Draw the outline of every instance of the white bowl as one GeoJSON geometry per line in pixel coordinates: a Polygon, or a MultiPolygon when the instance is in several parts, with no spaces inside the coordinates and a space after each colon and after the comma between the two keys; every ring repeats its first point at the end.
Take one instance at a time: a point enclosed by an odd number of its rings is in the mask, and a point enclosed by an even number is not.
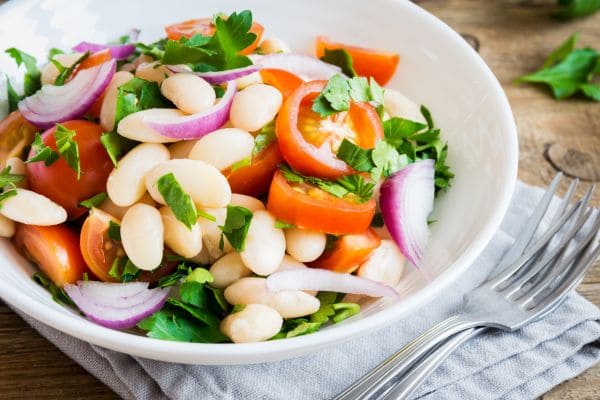
{"type": "MultiPolygon", "coordinates": [[[[507,209],[516,179],[518,152],[516,129],[508,102],[497,80],[483,61],[458,34],[438,19],[408,1],[374,0],[357,2],[316,0],[290,2],[261,0],[251,1],[234,0],[170,1],[151,0],[133,1],[12,0],[0,8],[0,48],[19,47],[44,61],[47,50],[52,47],[67,49],[82,40],[102,42],[112,40],[135,26],[142,29],[142,41],[154,40],[160,36],[164,25],[186,19],[251,8],[256,19],[266,27],[266,36],[276,36],[285,40],[297,51],[312,53],[314,37],[321,33],[335,40],[398,52],[402,56],[399,68],[389,87],[399,89],[416,101],[428,105],[450,146],[448,161],[456,175],[451,189],[437,201],[431,238],[425,262],[434,277],[430,282],[423,281],[418,274],[410,272],[399,288],[404,296],[400,301],[379,300],[368,305],[360,316],[310,335],[289,339],[253,344],[202,344],[162,341],[104,328],[53,302],[48,293],[31,280],[32,267],[16,252],[8,241],[0,242],[0,295],[3,300],[46,324],[91,343],[111,349],[152,359],[188,363],[219,364],[240,364],[278,360],[312,352],[361,335],[388,324],[421,306],[435,296],[443,296],[443,289],[460,277],[482,251],[498,227],[507,209]]],[[[0,69],[13,75],[17,70],[4,54],[0,58],[0,69]]]]}

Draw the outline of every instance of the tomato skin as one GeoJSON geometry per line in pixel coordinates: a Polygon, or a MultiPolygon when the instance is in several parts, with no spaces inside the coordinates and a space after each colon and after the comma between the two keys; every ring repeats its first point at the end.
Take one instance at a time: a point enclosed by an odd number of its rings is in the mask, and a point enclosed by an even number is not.
{"type": "MultiPolygon", "coordinates": [[[[112,163],[100,141],[100,137],[104,130],[99,125],[83,120],[75,120],[62,123],[65,128],[77,131],[74,140],[78,143],[81,169],[81,175],[79,181],[74,170],[69,167],[63,157],[47,167],[44,162],[27,163],[27,174],[31,189],[51,199],[66,209],[70,219],[76,219],[88,210],[79,206],[80,202],[105,191],[107,177],[114,167],[112,163]]],[[[43,143],[56,151],[56,143],[54,135],[55,127],[49,129],[42,134],[43,143]]],[[[30,159],[34,154],[33,149],[29,154],[30,159]]]]}
{"type": "Polygon", "coordinates": [[[79,241],[77,234],[65,225],[41,226],[18,224],[14,239],[15,245],[26,257],[31,258],[48,277],[58,286],[62,286],[66,283],[75,283],[82,278],[83,274],[88,270],[82,256],[78,245],[79,241]]]}
{"type": "Polygon", "coordinates": [[[0,121],[0,163],[3,167],[7,159],[13,156],[22,157],[24,148],[29,146],[33,140],[36,132],[41,130],[28,122],[17,109],[0,121]]]}
{"type": "Polygon", "coordinates": [[[388,83],[394,74],[400,59],[399,54],[356,46],[333,42],[322,36],[316,37],[316,55],[319,59],[324,55],[325,49],[345,49],[351,56],[353,60],[353,66],[359,76],[373,77],[380,85],[384,85],[388,83]]]}
{"type": "Polygon", "coordinates": [[[368,258],[372,251],[379,247],[381,240],[375,231],[371,228],[362,233],[342,236],[335,243],[332,249],[326,251],[316,260],[308,264],[309,267],[327,269],[341,273],[352,273],[368,258]]]}
{"type": "Polygon", "coordinates": [[[108,274],[115,260],[119,255],[123,256],[124,252],[120,244],[114,241],[107,236],[110,221],[120,224],[119,220],[113,217],[109,214],[99,209],[93,208],[83,224],[81,230],[79,242],[81,253],[87,265],[93,274],[99,279],[106,282],[115,282],[117,281],[108,274]]]}
{"type": "MultiPolygon", "coordinates": [[[[330,145],[325,140],[318,143],[310,143],[305,136],[299,125],[306,125],[320,137],[329,137],[331,134],[321,129],[320,125],[324,119],[311,110],[312,101],[325,87],[327,81],[311,81],[301,85],[285,100],[276,120],[276,131],[282,155],[291,167],[302,174],[332,180],[355,173],[355,171],[343,161],[337,158],[330,145]]],[[[375,147],[376,142],[383,137],[383,130],[381,122],[374,108],[367,103],[351,102],[348,112],[335,114],[327,119],[337,125],[340,118],[346,124],[351,121],[356,137],[354,141],[358,146],[368,149],[375,147]]]]}
{"type": "Polygon", "coordinates": [[[278,144],[275,142],[268,146],[255,157],[253,157],[251,164],[240,168],[226,175],[231,188],[232,192],[251,196],[258,197],[266,193],[269,189],[273,175],[278,166],[283,160],[278,144]]]}
{"type": "Polygon", "coordinates": [[[276,69],[270,69],[266,68],[259,71],[261,77],[264,83],[276,87],[282,94],[284,99],[287,99],[291,94],[296,89],[304,82],[303,79],[294,74],[284,70],[276,69]]]}
{"type": "MultiPolygon", "coordinates": [[[[181,37],[189,38],[196,34],[200,34],[204,36],[210,36],[214,35],[216,28],[213,21],[213,18],[208,17],[206,18],[194,19],[188,20],[167,26],[164,28],[168,39],[179,41],[181,37]]],[[[250,31],[256,35],[256,38],[254,42],[246,48],[240,52],[240,54],[247,55],[252,53],[258,46],[264,32],[264,28],[260,23],[253,22],[250,31]]]]}
{"type": "Polygon", "coordinates": [[[308,229],[333,234],[345,234],[362,233],[369,228],[377,203],[372,199],[364,203],[356,203],[335,197],[317,189],[317,196],[303,193],[294,189],[286,180],[281,171],[277,171],[273,178],[268,196],[267,209],[279,219],[295,225],[300,228],[308,229]]]}

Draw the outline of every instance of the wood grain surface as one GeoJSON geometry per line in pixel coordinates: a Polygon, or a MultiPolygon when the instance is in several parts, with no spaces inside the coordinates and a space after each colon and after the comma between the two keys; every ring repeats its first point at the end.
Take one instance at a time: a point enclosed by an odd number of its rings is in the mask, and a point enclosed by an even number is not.
{"type": "MultiPolygon", "coordinates": [[[[589,182],[600,180],[600,104],[578,99],[560,102],[553,100],[545,90],[531,86],[517,86],[512,83],[513,79],[538,67],[550,51],[575,31],[581,34],[580,44],[600,47],[600,14],[571,22],[559,22],[547,17],[555,2],[551,0],[424,0],[417,3],[439,17],[465,36],[471,44],[478,47],[479,51],[501,82],[510,100],[519,130],[520,154],[519,178],[528,183],[542,186],[547,184],[558,169],[571,176],[577,176],[589,182]]],[[[0,399],[82,399],[95,400],[116,398],[115,394],[38,334],[7,307],[0,302],[0,399]]],[[[563,384],[543,396],[542,400],[597,400],[600,395],[600,365],[563,384]]],[[[596,304],[600,306],[600,264],[596,266],[577,290],[596,304]]],[[[600,207],[600,190],[592,201],[600,207]]]]}

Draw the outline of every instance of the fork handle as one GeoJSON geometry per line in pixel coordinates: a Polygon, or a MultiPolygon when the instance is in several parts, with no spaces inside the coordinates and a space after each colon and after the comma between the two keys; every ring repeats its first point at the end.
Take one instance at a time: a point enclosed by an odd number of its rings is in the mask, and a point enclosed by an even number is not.
{"type": "Polygon", "coordinates": [[[478,325],[472,321],[464,318],[462,315],[455,315],[435,325],[423,333],[380,364],[341,393],[336,396],[333,400],[365,400],[369,398],[399,374],[405,373],[409,369],[413,363],[421,358],[447,339],[452,336],[460,332],[478,325]]]}
{"type": "Polygon", "coordinates": [[[465,342],[474,337],[480,334],[489,328],[479,327],[477,328],[471,328],[461,332],[453,336],[434,350],[413,364],[409,372],[387,387],[384,392],[380,393],[378,399],[381,400],[407,400],[414,392],[444,361],[453,352],[465,342]]]}

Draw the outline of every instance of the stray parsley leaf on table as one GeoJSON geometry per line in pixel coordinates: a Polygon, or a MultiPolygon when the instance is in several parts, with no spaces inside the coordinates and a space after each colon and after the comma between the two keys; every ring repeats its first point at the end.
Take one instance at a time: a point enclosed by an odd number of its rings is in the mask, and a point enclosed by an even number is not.
{"type": "Polygon", "coordinates": [[[533,73],[521,77],[516,80],[517,83],[537,83],[544,84],[550,87],[555,98],[561,100],[572,96],[579,93],[595,101],[600,101],[600,84],[593,82],[595,76],[600,74],[600,52],[589,47],[576,49],[577,34],[569,38],[549,55],[541,69],[533,73]]]}
{"type": "Polygon", "coordinates": [[[581,17],[593,14],[600,10],[600,0],[557,0],[560,7],[558,11],[553,14],[556,17],[564,20],[581,17]]]}

